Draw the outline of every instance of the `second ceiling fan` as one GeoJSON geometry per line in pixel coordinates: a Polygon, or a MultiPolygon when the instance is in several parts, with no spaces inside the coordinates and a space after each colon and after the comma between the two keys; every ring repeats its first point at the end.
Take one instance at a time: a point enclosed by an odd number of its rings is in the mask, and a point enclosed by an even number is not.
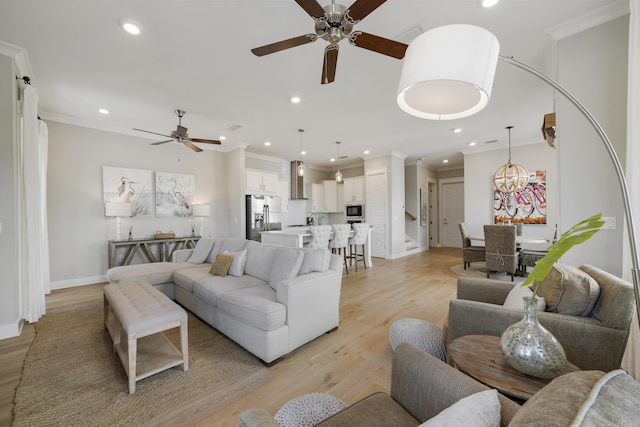
{"type": "Polygon", "coordinates": [[[319,37],[325,40],[330,44],[324,49],[324,56],[321,83],[325,84],[334,82],[338,55],[338,42],[345,38],[349,39],[350,44],[398,59],[403,59],[408,45],[392,40],[360,31],[353,31],[353,26],[383,4],[387,0],[357,0],[348,8],[342,5],[336,4],[334,0],[324,8],[315,0],[294,0],[315,20],[315,32],[255,48],[251,50],[256,56],[262,56],[316,41],[319,37]]]}

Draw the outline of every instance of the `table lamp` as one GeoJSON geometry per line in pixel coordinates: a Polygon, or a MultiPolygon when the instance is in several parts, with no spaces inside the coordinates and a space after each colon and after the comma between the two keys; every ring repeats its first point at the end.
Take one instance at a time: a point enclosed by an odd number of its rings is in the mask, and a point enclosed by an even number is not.
{"type": "Polygon", "coordinates": [[[209,204],[194,204],[193,207],[193,216],[195,217],[199,217],[200,221],[200,236],[204,236],[203,229],[203,218],[205,217],[209,217],[211,212],[209,204]]]}
{"type": "Polygon", "coordinates": [[[131,213],[131,203],[117,202],[105,202],[105,216],[110,217],[116,217],[116,240],[121,240],[121,217],[129,217],[131,213]]]}

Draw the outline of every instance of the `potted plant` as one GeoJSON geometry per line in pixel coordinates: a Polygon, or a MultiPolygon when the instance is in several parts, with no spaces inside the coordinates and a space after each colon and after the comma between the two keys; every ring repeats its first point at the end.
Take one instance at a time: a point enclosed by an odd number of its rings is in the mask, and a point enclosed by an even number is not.
{"type": "Polygon", "coordinates": [[[507,363],[521,372],[539,378],[553,378],[564,373],[567,365],[567,359],[564,350],[555,337],[538,322],[537,311],[537,294],[541,281],[545,279],[557,261],[571,248],[591,238],[605,224],[600,213],[579,222],[562,234],[558,240],[549,247],[545,256],[538,261],[521,286],[527,286],[535,282],[532,296],[524,298],[525,311],[523,319],[507,328],[501,337],[500,343],[503,355],[507,363]]]}

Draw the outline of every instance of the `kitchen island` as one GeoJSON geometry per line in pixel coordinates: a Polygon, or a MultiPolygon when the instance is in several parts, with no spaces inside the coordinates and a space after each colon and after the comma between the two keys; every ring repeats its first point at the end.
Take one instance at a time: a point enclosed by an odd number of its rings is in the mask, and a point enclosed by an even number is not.
{"type": "MultiPolygon", "coordinates": [[[[304,244],[310,242],[312,238],[308,227],[292,227],[281,230],[261,232],[261,243],[270,244],[279,246],[299,248],[303,248],[304,244]]],[[[371,252],[371,228],[369,228],[367,239],[365,246],[365,262],[367,267],[372,267],[371,252]]],[[[353,228],[350,232],[349,237],[353,237],[354,233],[353,228]]]]}

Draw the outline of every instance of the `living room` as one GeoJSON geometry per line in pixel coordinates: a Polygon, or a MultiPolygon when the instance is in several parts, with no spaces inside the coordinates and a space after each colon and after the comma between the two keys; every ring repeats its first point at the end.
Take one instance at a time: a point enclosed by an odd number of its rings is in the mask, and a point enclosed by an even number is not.
{"type": "MultiPolygon", "coordinates": [[[[238,196],[245,193],[242,185],[246,159],[245,148],[230,152],[206,150],[196,155],[183,148],[157,149],[138,136],[87,127],[80,123],[67,123],[50,118],[46,119],[49,129],[49,172],[48,207],[50,255],[52,285],[60,287],[90,284],[103,280],[107,261],[107,241],[114,236],[114,221],[104,216],[102,197],[102,166],[111,166],[188,173],[196,176],[196,201],[211,204],[211,216],[203,220],[206,233],[215,236],[242,236],[242,203],[238,196]]],[[[553,150],[541,142],[534,146],[513,147],[513,159],[533,170],[540,168],[546,169],[549,183],[549,213],[547,226],[530,226],[528,233],[552,236],[555,223],[561,231],[590,213],[600,212],[617,220],[616,229],[600,232],[593,242],[568,254],[564,262],[574,265],[594,264],[614,274],[624,276],[629,269],[625,257],[624,218],[614,176],[597,137],[566,100],[553,98],[561,123],[557,149],[553,150]]],[[[605,127],[624,163],[632,164],[632,144],[623,142],[634,137],[627,130],[627,77],[628,15],[559,41],[557,47],[557,68],[559,81],[569,85],[605,127]]],[[[480,153],[466,153],[464,157],[465,217],[474,229],[490,221],[490,174],[508,158],[506,148],[480,153]]],[[[7,283],[0,292],[0,331],[15,331],[19,313],[19,290],[16,271],[6,272],[7,283]]],[[[3,174],[13,174],[13,123],[12,114],[2,114],[2,183],[0,192],[5,200],[15,200],[17,196],[12,185],[13,179],[3,174]]],[[[10,265],[15,264],[17,243],[12,230],[17,224],[11,203],[0,208],[2,216],[2,238],[0,242],[0,257],[10,265]]],[[[179,219],[156,219],[151,221],[129,220],[134,235],[150,235],[159,230],[185,235],[191,232],[191,224],[179,219]]],[[[2,56],[2,111],[13,112],[15,107],[12,97],[15,71],[7,56],[2,56]]],[[[434,176],[437,184],[438,171],[426,168],[419,176],[434,176]]],[[[520,73],[501,64],[500,73],[520,73]]],[[[494,126],[502,130],[507,123],[498,123],[494,126]]],[[[397,227],[401,236],[405,234],[403,225],[397,227]]],[[[425,181],[416,187],[427,190],[425,181]]],[[[514,105],[524,101],[513,98],[514,105]]]]}

